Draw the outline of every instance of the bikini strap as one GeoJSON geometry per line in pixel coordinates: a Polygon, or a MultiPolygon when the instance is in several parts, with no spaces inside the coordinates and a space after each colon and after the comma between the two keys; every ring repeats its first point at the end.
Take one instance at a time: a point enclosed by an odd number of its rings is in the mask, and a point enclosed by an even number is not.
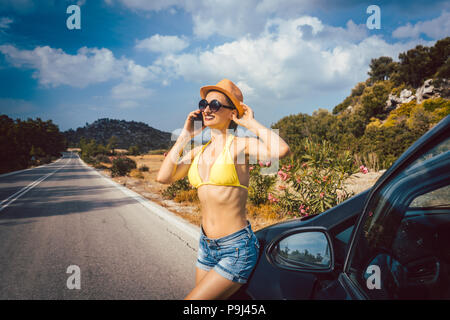
{"type": "Polygon", "coordinates": [[[228,135],[225,147],[227,151],[228,150],[229,151],[230,146],[234,138],[234,135],[233,134],[229,134],[229,137],[228,135]]]}
{"type": "MultiPolygon", "coordinates": [[[[229,152],[229,149],[232,141],[235,135],[231,134],[227,136],[224,148],[222,151],[223,152],[229,152]],[[230,137],[231,135],[231,139],[230,137]]],[[[208,144],[210,144],[212,140],[210,140],[204,145],[203,145],[201,150],[198,154],[199,158],[204,151],[204,150],[208,144]]]]}
{"type": "Polygon", "coordinates": [[[206,146],[210,143],[211,143],[212,140],[210,139],[204,146],[203,144],[202,150],[202,152],[205,147],[206,149],[206,146]]]}

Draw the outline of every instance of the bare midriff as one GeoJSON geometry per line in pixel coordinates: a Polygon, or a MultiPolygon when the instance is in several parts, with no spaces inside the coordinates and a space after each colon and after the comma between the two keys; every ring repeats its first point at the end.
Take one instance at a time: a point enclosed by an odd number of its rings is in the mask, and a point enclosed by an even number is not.
{"type": "Polygon", "coordinates": [[[248,193],[247,189],[235,186],[207,185],[203,185],[198,188],[198,196],[201,204],[202,226],[205,233],[208,238],[220,238],[226,236],[246,227],[247,223],[246,214],[246,204],[248,193]]]}

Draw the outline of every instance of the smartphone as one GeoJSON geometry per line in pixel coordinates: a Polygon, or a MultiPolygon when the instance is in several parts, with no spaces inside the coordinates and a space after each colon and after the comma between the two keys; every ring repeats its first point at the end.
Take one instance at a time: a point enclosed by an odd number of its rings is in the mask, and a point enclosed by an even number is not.
{"type": "Polygon", "coordinates": [[[194,121],[201,121],[202,126],[204,126],[204,121],[202,113],[200,112],[194,119],[194,121]]]}

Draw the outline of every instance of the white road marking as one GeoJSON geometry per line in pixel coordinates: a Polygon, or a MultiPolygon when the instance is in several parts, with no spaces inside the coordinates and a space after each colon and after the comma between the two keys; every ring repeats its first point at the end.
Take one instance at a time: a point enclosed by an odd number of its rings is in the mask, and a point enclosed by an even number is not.
{"type": "Polygon", "coordinates": [[[50,163],[35,167],[21,170],[10,172],[8,173],[0,174],[0,178],[16,174],[27,171],[32,170],[39,168],[43,168],[43,167],[52,165],[53,164],[58,162],[64,158],[62,157],[60,158],[54,162],[50,163]]]}
{"type": "Polygon", "coordinates": [[[62,168],[69,164],[72,160],[74,158],[70,158],[65,164],[59,167],[55,170],[43,176],[29,184],[0,203],[0,212],[26,193],[40,183],[58,171],[62,168]]]}

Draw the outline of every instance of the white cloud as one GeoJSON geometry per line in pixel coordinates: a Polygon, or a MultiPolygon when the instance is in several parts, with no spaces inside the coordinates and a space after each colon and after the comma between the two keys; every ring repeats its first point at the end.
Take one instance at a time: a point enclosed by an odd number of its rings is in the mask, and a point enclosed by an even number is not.
{"type": "Polygon", "coordinates": [[[193,31],[196,36],[203,39],[215,34],[223,35],[228,37],[237,38],[243,35],[249,34],[253,35],[258,33],[263,29],[266,18],[266,13],[262,14],[254,10],[257,4],[257,0],[248,0],[244,1],[238,0],[221,1],[219,0],[211,1],[205,0],[201,1],[195,0],[186,0],[183,4],[184,9],[191,14],[193,23],[193,31]]]}
{"type": "MultiPolygon", "coordinates": [[[[335,4],[328,1],[322,0],[308,1],[310,0],[279,0],[275,1],[271,0],[229,0],[225,1],[221,0],[160,0],[156,1],[140,0],[103,0],[107,3],[111,4],[120,2],[123,5],[135,11],[155,11],[167,9],[171,14],[175,11],[174,7],[182,9],[191,16],[193,24],[193,32],[195,36],[201,39],[205,39],[215,34],[236,39],[240,38],[244,35],[256,36],[263,31],[266,23],[269,18],[292,19],[313,9],[328,10],[333,7],[349,5],[341,1],[335,4]]],[[[353,6],[354,2],[348,1],[353,6]]]]}
{"type": "Polygon", "coordinates": [[[181,38],[177,36],[164,36],[157,34],[145,39],[137,41],[136,48],[141,49],[147,50],[153,52],[165,53],[182,51],[184,49],[189,46],[189,42],[185,38],[181,38]]]}
{"type": "Polygon", "coordinates": [[[426,21],[420,21],[413,25],[409,23],[394,30],[392,35],[396,38],[419,38],[423,34],[424,34],[433,39],[437,40],[450,35],[450,12],[444,11],[440,16],[434,19],[426,21]]]}
{"type": "Polygon", "coordinates": [[[372,58],[387,55],[396,59],[399,53],[414,46],[417,42],[390,44],[376,36],[367,37],[366,28],[349,21],[344,29],[326,25],[314,17],[304,16],[294,19],[272,19],[267,22],[263,33],[256,37],[246,36],[236,40],[219,45],[208,50],[197,50],[190,53],[168,54],[161,57],[154,63],[165,71],[161,73],[165,80],[181,77],[190,82],[214,83],[225,77],[237,83],[241,83],[250,96],[259,97],[275,97],[279,99],[294,99],[321,94],[325,91],[329,94],[351,88],[356,82],[365,80],[367,76],[368,66],[372,58]]]}
{"type": "Polygon", "coordinates": [[[6,17],[1,17],[0,20],[0,30],[3,29],[8,29],[10,26],[14,21],[12,18],[6,17]]]}
{"type": "Polygon", "coordinates": [[[143,86],[138,84],[134,84],[123,82],[113,87],[111,91],[113,98],[120,100],[126,100],[130,99],[137,100],[141,100],[149,98],[152,94],[152,90],[143,86]]]}
{"type": "Polygon", "coordinates": [[[40,47],[39,46],[32,50],[20,50],[11,45],[1,45],[0,50],[6,57],[8,61],[17,67],[36,69],[33,77],[38,79],[40,84],[53,87],[64,85],[83,88],[89,85],[108,81],[116,79],[121,79],[135,84],[139,84],[156,79],[156,73],[160,72],[159,67],[151,66],[145,67],[137,64],[132,60],[124,58],[116,59],[111,51],[105,48],[91,48],[83,47],[79,49],[75,55],[66,54],[62,49],[55,49],[48,46],[40,47]]]}
{"type": "Polygon", "coordinates": [[[38,79],[41,85],[55,87],[61,85],[66,85],[83,88],[89,85],[119,78],[123,76],[126,71],[127,63],[125,59],[115,59],[111,51],[104,48],[100,49],[83,47],[79,49],[76,55],[71,55],[66,53],[60,49],[54,49],[48,46],[41,47],[39,46],[32,50],[20,50],[11,45],[1,45],[0,50],[14,66],[35,69],[33,77],[38,79]]]}
{"type": "Polygon", "coordinates": [[[225,1],[219,0],[159,0],[155,1],[141,0],[104,0],[106,3],[111,4],[118,2],[131,9],[137,11],[155,11],[168,9],[172,14],[174,11],[173,7],[177,7],[182,9],[191,15],[193,23],[193,31],[195,36],[204,39],[209,37],[214,34],[222,35],[227,37],[238,38],[244,35],[257,35],[263,30],[266,20],[271,16],[275,15],[281,18],[291,18],[303,12],[308,8],[314,7],[311,2],[294,0],[269,1],[251,0],[229,0],[225,1]]]}
{"type": "Polygon", "coordinates": [[[111,89],[111,97],[120,102],[119,106],[133,106],[151,96],[152,90],[147,87],[148,83],[157,79],[157,74],[162,71],[156,66],[142,66],[127,58],[116,59],[111,51],[105,48],[100,49],[83,47],[79,49],[75,55],[66,54],[63,50],[49,47],[37,47],[33,50],[20,50],[11,45],[1,45],[0,50],[5,56],[8,61],[16,67],[35,69],[33,75],[44,87],[54,87],[65,85],[81,88],[91,85],[119,79],[119,83],[111,89]]]}
{"type": "Polygon", "coordinates": [[[316,97],[341,95],[345,91],[349,91],[358,82],[366,79],[370,59],[385,55],[397,58],[399,53],[403,52],[420,43],[429,45],[426,41],[414,39],[406,43],[388,43],[379,36],[368,36],[365,25],[358,25],[349,19],[345,27],[335,27],[324,24],[320,19],[308,15],[289,19],[273,18],[266,21],[261,31],[256,37],[249,34],[232,41],[204,49],[196,48],[188,52],[178,52],[188,45],[182,38],[156,35],[140,42],[135,46],[162,53],[151,65],[145,66],[137,64],[132,60],[125,58],[116,59],[110,50],[84,47],[72,56],[61,50],[48,47],[37,47],[33,50],[20,50],[10,45],[0,45],[0,50],[14,66],[35,69],[34,77],[44,86],[53,86],[66,85],[83,88],[91,84],[109,81],[118,81],[111,87],[111,97],[122,107],[134,107],[142,104],[154,95],[149,83],[157,83],[167,86],[175,79],[181,78],[190,83],[206,84],[215,83],[223,78],[229,78],[240,86],[245,97],[265,101],[276,99],[279,104],[288,101],[314,100],[316,97]]]}

